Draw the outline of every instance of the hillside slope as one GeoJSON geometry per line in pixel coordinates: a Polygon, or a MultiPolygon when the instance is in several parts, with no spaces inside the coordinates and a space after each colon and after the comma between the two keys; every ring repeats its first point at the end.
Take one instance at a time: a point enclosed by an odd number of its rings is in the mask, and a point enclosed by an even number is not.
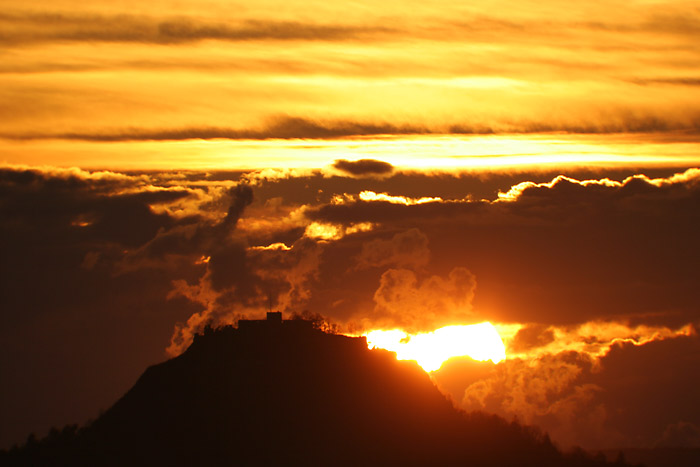
{"type": "Polygon", "coordinates": [[[530,429],[493,416],[461,413],[437,390],[428,377],[415,363],[397,361],[391,352],[367,349],[365,339],[327,334],[307,326],[308,322],[286,321],[282,324],[227,328],[200,335],[183,355],[147,369],[131,390],[89,427],[29,445],[4,457],[5,462],[17,465],[372,465],[603,465],[581,455],[564,457],[542,436],[530,429]]]}

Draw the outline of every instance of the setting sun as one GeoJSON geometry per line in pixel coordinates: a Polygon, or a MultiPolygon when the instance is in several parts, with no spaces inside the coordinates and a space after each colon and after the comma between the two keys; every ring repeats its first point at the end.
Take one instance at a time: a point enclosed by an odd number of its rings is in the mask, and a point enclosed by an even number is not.
{"type": "Polygon", "coordinates": [[[446,360],[453,357],[468,356],[477,361],[485,361],[490,360],[496,363],[505,360],[506,356],[504,344],[495,327],[489,322],[478,323],[480,324],[443,327],[432,332],[410,335],[400,330],[375,330],[365,334],[369,348],[381,348],[396,352],[398,360],[414,360],[427,372],[438,370],[446,360]]]}

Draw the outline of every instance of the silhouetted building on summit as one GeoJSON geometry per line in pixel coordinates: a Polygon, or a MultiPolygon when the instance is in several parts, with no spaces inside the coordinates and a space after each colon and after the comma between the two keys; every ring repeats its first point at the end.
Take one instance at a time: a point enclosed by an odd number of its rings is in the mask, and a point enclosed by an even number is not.
{"type": "Polygon", "coordinates": [[[258,320],[238,320],[238,330],[245,332],[271,332],[285,330],[295,330],[298,332],[311,331],[314,327],[313,321],[302,319],[283,320],[281,312],[267,312],[266,319],[258,320]]]}
{"type": "Polygon", "coordinates": [[[266,322],[275,323],[282,323],[282,313],[280,312],[268,312],[266,316],[266,322]]]}
{"type": "Polygon", "coordinates": [[[238,329],[242,330],[251,329],[257,329],[268,328],[281,325],[283,321],[281,312],[268,312],[265,320],[246,320],[242,319],[238,321],[238,329]]]}
{"type": "Polygon", "coordinates": [[[237,326],[225,326],[217,328],[206,326],[202,333],[194,335],[192,349],[210,349],[218,348],[223,352],[228,352],[238,344],[257,351],[261,351],[260,344],[264,347],[265,351],[285,351],[291,347],[297,348],[311,345],[312,342],[324,341],[332,337],[331,342],[341,343],[363,351],[367,349],[367,341],[365,336],[355,337],[338,335],[324,328],[325,322],[312,316],[312,320],[298,315],[290,319],[284,320],[281,312],[268,312],[265,319],[242,319],[238,321],[237,326]]]}

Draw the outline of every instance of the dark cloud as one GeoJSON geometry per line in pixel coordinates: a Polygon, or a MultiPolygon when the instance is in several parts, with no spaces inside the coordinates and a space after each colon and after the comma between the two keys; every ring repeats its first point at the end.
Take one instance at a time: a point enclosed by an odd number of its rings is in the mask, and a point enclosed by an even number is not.
{"type": "Polygon", "coordinates": [[[155,212],[151,207],[175,202],[193,195],[192,191],[186,188],[164,188],[154,191],[148,190],[148,183],[143,179],[107,173],[102,176],[85,178],[78,172],[64,171],[56,175],[34,170],[1,170],[0,175],[0,191],[6,199],[1,208],[7,220],[7,235],[17,235],[20,242],[24,236],[37,239],[41,238],[57,243],[64,241],[73,242],[79,239],[85,242],[109,242],[126,247],[137,247],[148,241],[160,230],[193,222],[194,218],[175,219],[168,215],[155,212]]]}
{"type": "Polygon", "coordinates": [[[680,422],[669,424],[666,428],[661,438],[657,441],[656,446],[663,447],[669,447],[700,448],[700,428],[692,423],[682,421],[678,421],[680,422]]]}
{"type": "Polygon", "coordinates": [[[0,41],[11,45],[61,41],[122,42],[134,42],[164,44],[174,44],[206,40],[238,41],[291,40],[318,41],[340,41],[366,39],[372,36],[395,32],[393,29],[381,26],[359,26],[332,24],[315,24],[292,21],[248,20],[227,23],[221,22],[204,22],[192,19],[176,18],[163,20],[150,17],[123,14],[114,16],[102,15],[85,15],[58,13],[31,13],[27,12],[9,13],[0,14],[0,24],[6,23],[16,27],[6,29],[0,36],[0,41]]]}
{"type": "Polygon", "coordinates": [[[397,204],[384,201],[351,201],[308,209],[307,216],[316,221],[350,225],[365,222],[406,229],[418,223],[430,242],[432,263],[449,270],[458,257],[476,275],[481,285],[477,303],[497,314],[501,321],[578,322],[603,316],[661,313],[670,325],[698,319],[692,306],[693,284],[698,278],[692,259],[698,255],[695,239],[700,235],[698,172],[692,171],[664,181],[652,181],[643,177],[628,178],[625,182],[582,182],[566,178],[557,178],[550,184],[520,184],[510,192],[511,200],[494,202],[461,200],[437,201],[414,205],[397,204]]]}
{"type": "Polygon", "coordinates": [[[211,185],[211,192],[195,187],[198,176],[128,175],[107,172],[93,173],[75,170],[3,169],[0,173],[2,254],[0,296],[2,303],[2,374],[15,376],[3,386],[1,412],[5,423],[0,436],[3,445],[27,435],[29,431],[74,421],[82,422],[122,394],[147,364],[162,360],[167,342],[180,339],[186,347],[193,333],[218,316],[202,310],[202,304],[220,314],[230,315],[241,304],[260,303],[265,281],[258,277],[247,253],[245,240],[236,234],[236,226],[246,207],[253,202],[252,188],[242,184],[221,190],[229,183],[211,185]],[[190,294],[178,292],[178,284],[189,286],[190,294]],[[202,322],[193,322],[192,316],[202,316],[202,322]]]}
{"type": "Polygon", "coordinates": [[[511,359],[497,366],[456,361],[433,374],[437,381],[463,408],[481,409],[542,427],[548,431],[555,441],[566,446],[578,444],[588,448],[612,448],[628,445],[643,447],[664,446],[695,447],[699,440],[697,426],[699,414],[693,401],[696,381],[683,370],[697,365],[699,340],[696,335],[652,342],[639,346],[626,343],[615,345],[609,354],[599,359],[592,358],[584,352],[565,351],[532,359],[511,359]],[[477,371],[478,377],[462,376],[463,371],[477,371]]]}
{"type": "Polygon", "coordinates": [[[395,267],[416,269],[428,265],[430,253],[428,245],[428,238],[419,230],[414,228],[394,235],[391,239],[385,240],[379,238],[363,243],[361,252],[357,257],[357,269],[363,269],[370,268],[395,267]]]}
{"type": "MultiPolygon", "coordinates": [[[[499,192],[507,192],[513,186],[527,180],[537,183],[549,182],[562,173],[559,169],[543,169],[535,172],[525,169],[502,171],[492,171],[484,170],[453,173],[444,172],[430,173],[419,171],[396,170],[389,177],[375,178],[365,178],[345,177],[324,173],[320,169],[309,174],[290,174],[281,172],[279,176],[265,176],[253,173],[247,176],[254,180],[259,180],[255,187],[256,196],[262,199],[282,199],[287,203],[298,205],[307,204],[311,206],[330,203],[334,195],[343,193],[356,194],[365,190],[381,193],[397,194],[416,199],[424,197],[437,197],[445,200],[482,199],[491,200],[496,199],[499,192]]],[[[566,172],[570,177],[579,180],[610,178],[614,180],[623,180],[639,173],[639,169],[629,168],[592,168],[588,169],[576,168],[566,172]]],[[[665,178],[673,175],[679,171],[673,168],[647,168],[642,171],[651,178],[665,178]]],[[[234,174],[214,172],[210,176],[211,180],[231,178],[237,180],[234,174]]]]}
{"type": "Polygon", "coordinates": [[[464,391],[462,398],[456,397],[461,406],[470,410],[485,410],[511,419],[515,417],[526,423],[538,425],[548,431],[556,442],[569,446],[578,442],[591,448],[607,437],[613,443],[622,441],[610,430],[605,430],[604,423],[606,415],[605,407],[595,398],[601,387],[586,380],[581,374],[591,374],[593,363],[588,356],[570,351],[556,355],[547,355],[535,361],[510,360],[497,367],[492,367],[490,376],[470,384],[464,391]]]}
{"type": "Polygon", "coordinates": [[[243,185],[239,185],[229,190],[229,195],[231,196],[232,200],[225,217],[221,224],[222,229],[225,231],[229,231],[234,229],[244,210],[253,200],[253,191],[249,186],[243,185]]]}
{"type": "Polygon", "coordinates": [[[334,162],[333,167],[346,173],[352,175],[359,176],[388,175],[392,173],[394,169],[392,165],[386,162],[369,159],[365,159],[354,161],[350,161],[341,159],[334,162]]]}
{"type": "Polygon", "coordinates": [[[355,40],[378,34],[396,32],[392,29],[385,27],[356,26],[313,24],[290,21],[248,20],[239,25],[233,26],[222,24],[207,25],[181,20],[158,23],[158,37],[165,42],[173,42],[211,39],[235,41],[248,40],[295,40],[324,41],[355,40]]]}
{"type": "MultiPolygon", "coordinates": [[[[525,133],[540,133],[563,132],[575,134],[604,134],[672,132],[672,131],[697,133],[700,129],[697,114],[692,114],[686,118],[652,113],[641,113],[631,110],[620,112],[612,112],[611,118],[606,118],[595,120],[566,123],[556,123],[541,121],[526,121],[513,123],[513,131],[525,133]]],[[[459,125],[454,132],[461,133],[459,125]]],[[[468,132],[468,128],[464,133],[468,132]]]]}
{"type": "Polygon", "coordinates": [[[0,135],[2,138],[20,140],[60,139],[71,140],[105,142],[132,141],[162,141],[196,139],[229,139],[233,140],[248,139],[262,140],[267,139],[292,139],[296,138],[317,139],[339,138],[353,136],[413,134],[421,134],[430,133],[430,130],[408,125],[379,124],[350,121],[315,121],[298,117],[278,117],[270,120],[269,124],[262,129],[240,129],[208,127],[173,129],[131,129],[122,131],[86,133],[75,132],[50,134],[0,135]]]}
{"type": "Polygon", "coordinates": [[[652,84],[674,85],[683,86],[700,86],[700,78],[694,77],[672,77],[668,78],[654,78],[638,79],[632,80],[632,82],[645,85],[652,84]]]}
{"type": "Polygon", "coordinates": [[[519,330],[510,345],[509,349],[515,352],[526,352],[529,350],[549,344],[555,340],[553,331],[545,325],[530,325],[519,330]]]}
{"type": "Polygon", "coordinates": [[[401,204],[383,200],[377,201],[353,201],[343,204],[328,204],[310,210],[306,213],[312,220],[325,221],[335,223],[356,223],[369,222],[373,223],[392,222],[410,223],[414,221],[423,220],[427,221],[454,216],[474,215],[487,209],[488,203],[484,202],[435,201],[412,205],[401,204]]]}
{"type": "MultiPolygon", "coordinates": [[[[681,132],[695,136],[700,130],[700,114],[670,116],[650,113],[642,114],[630,110],[612,115],[608,119],[567,123],[555,123],[540,121],[524,121],[500,122],[488,127],[470,123],[431,127],[418,125],[346,120],[315,120],[292,116],[271,117],[262,128],[195,127],[150,129],[144,128],[111,129],[88,131],[76,131],[57,133],[0,133],[0,138],[19,141],[48,140],[52,139],[99,142],[153,141],[174,141],[196,139],[210,140],[215,139],[243,140],[292,139],[333,139],[368,136],[395,135],[407,136],[428,135],[480,135],[522,133],[542,133],[563,132],[575,134],[656,133],[671,132],[681,132]]],[[[348,165],[347,161],[335,164],[337,168],[353,175],[366,174],[383,175],[389,172],[390,167],[381,162],[364,160],[348,165]]]]}
{"type": "Polygon", "coordinates": [[[652,31],[666,33],[672,35],[678,35],[696,37],[700,32],[700,16],[697,11],[687,11],[683,13],[671,10],[663,13],[658,13],[651,16],[641,27],[652,31]]]}
{"type": "Polygon", "coordinates": [[[610,408],[607,423],[618,431],[649,446],[655,444],[667,431],[670,425],[680,426],[682,422],[698,424],[700,420],[700,409],[695,402],[695,390],[697,383],[693,375],[688,374],[687,369],[696,367],[700,362],[700,339],[696,335],[654,342],[641,346],[622,344],[613,348],[609,355],[601,361],[601,370],[590,375],[590,381],[607,389],[599,395],[601,403],[610,408]]]}
{"type": "MultiPolygon", "coordinates": [[[[400,327],[410,330],[428,330],[447,324],[490,321],[528,323],[512,340],[510,351],[543,351],[560,345],[556,331],[594,320],[624,320],[632,325],[679,326],[698,322],[696,298],[700,189],[697,169],[674,175],[670,169],[656,169],[656,179],[633,175],[635,170],[606,171],[612,182],[591,170],[559,177],[550,172],[436,175],[395,171],[385,178],[325,175],[321,171],[304,176],[227,173],[122,173],[53,169],[5,168],[0,173],[0,212],[2,216],[1,355],[2,373],[19,375],[2,392],[2,414],[21,434],[3,430],[2,441],[25,436],[28,430],[85,419],[124,391],[146,365],[182,351],[204,325],[231,323],[242,317],[259,317],[272,306],[288,314],[307,310],[324,314],[347,330],[400,327]],[[361,201],[357,195],[365,189],[387,194],[383,201],[361,201]],[[325,239],[306,232],[311,223],[331,233],[325,239]],[[74,396],[92,391],[100,396],[82,402],[74,396]],[[38,399],[34,416],[23,416],[38,399]],[[410,199],[436,198],[416,205],[410,199]],[[108,374],[119,380],[111,385],[108,374]],[[56,388],[53,397],[45,388],[56,388]]],[[[613,388],[647,384],[662,394],[662,383],[644,382],[658,374],[689,403],[680,383],[662,371],[660,360],[685,351],[673,364],[678,375],[687,375],[697,353],[689,339],[684,345],[623,346],[602,359],[602,368],[584,351],[545,356],[535,369],[527,363],[508,362],[499,377],[478,364],[477,379],[456,376],[460,363],[452,362],[453,378],[442,383],[461,404],[468,387],[472,402],[506,414],[516,414],[557,432],[563,441],[595,444],[586,427],[601,427],[611,440],[622,440],[635,429],[612,411],[623,396],[613,388]]],[[[681,422],[699,425],[700,416],[691,411],[680,417],[679,405],[649,411],[648,429],[629,441],[670,439],[687,431],[681,422]]],[[[652,401],[628,396],[619,406],[630,412],[652,401]]],[[[600,339],[587,336],[586,349],[600,349],[600,339]]]]}
{"type": "MultiPolygon", "coordinates": [[[[404,29],[379,25],[368,26],[337,23],[307,23],[296,21],[273,21],[250,18],[234,21],[207,21],[181,16],[160,18],[130,14],[107,15],[103,14],[79,14],[59,12],[8,11],[0,14],[0,23],[6,23],[15,27],[7,28],[0,37],[0,41],[14,45],[54,41],[133,42],[163,44],[174,44],[205,40],[239,41],[270,40],[341,41],[391,37],[407,33],[404,29]]],[[[511,21],[498,17],[482,15],[457,21],[436,22],[429,25],[414,25],[410,32],[413,37],[447,40],[497,40],[504,42],[558,37],[563,40],[575,41],[570,32],[577,31],[586,35],[590,30],[629,35],[648,32],[691,37],[700,29],[698,18],[689,11],[682,13],[657,14],[639,22],[590,21],[582,22],[520,20],[511,21]]],[[[622,49],[622,44],[614,44],[622,49]]]]}
{"type": "Polygon", "coordinates": [[[6,376],[0,392],[0,442],[4,445],[21,440],[31,431],[72,422],[83,422],[115,401],[133,382],[147,364],[161,361],[175,322],[186,319],[197,311],[197,305],[176,296],[168,300],[173,280],[193,281],[202,275],[203,265],[194,263],[214,241],[210,240],[181,250],[188,240],[212,236],[215,227],[221,223],[220,236],[231,232],[250,194],[245,188],[233,188],[230,212],[220,212],[222,222],[212,223],[202,205],[203,190],[187,186],[176,173],[171,176],[56,169],[0,168],[0,277],[0,372],[6,376]],[[181,241],[153,248],[155,241],[179,233],[181,241]]]}

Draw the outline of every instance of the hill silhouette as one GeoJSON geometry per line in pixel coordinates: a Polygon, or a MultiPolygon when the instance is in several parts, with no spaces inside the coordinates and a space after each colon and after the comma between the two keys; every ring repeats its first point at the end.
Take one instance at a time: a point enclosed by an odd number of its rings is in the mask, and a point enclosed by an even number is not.
{"type": "Polygon", "coordinates": [[[182,355],[147,369],[130,391],[89,426],[79,429],[75,426],[55,431],[41,441],[30,439],[24,447],[3,453],[0,460],[9,465],[166,465],[170,466],[267,465],[494,465],[582,466],[607,465],[601,457],[592,459],[580,451],[562,455],[544,435],[533,429],[488,414],[458,412],[415,362],[399,362],[391,352],[367,349],[365,339],[325,333],[313,327],[311,321],[281,321],[273,316],[271,320],[241,322],[238,328],[207,329],[182,355]]]}

